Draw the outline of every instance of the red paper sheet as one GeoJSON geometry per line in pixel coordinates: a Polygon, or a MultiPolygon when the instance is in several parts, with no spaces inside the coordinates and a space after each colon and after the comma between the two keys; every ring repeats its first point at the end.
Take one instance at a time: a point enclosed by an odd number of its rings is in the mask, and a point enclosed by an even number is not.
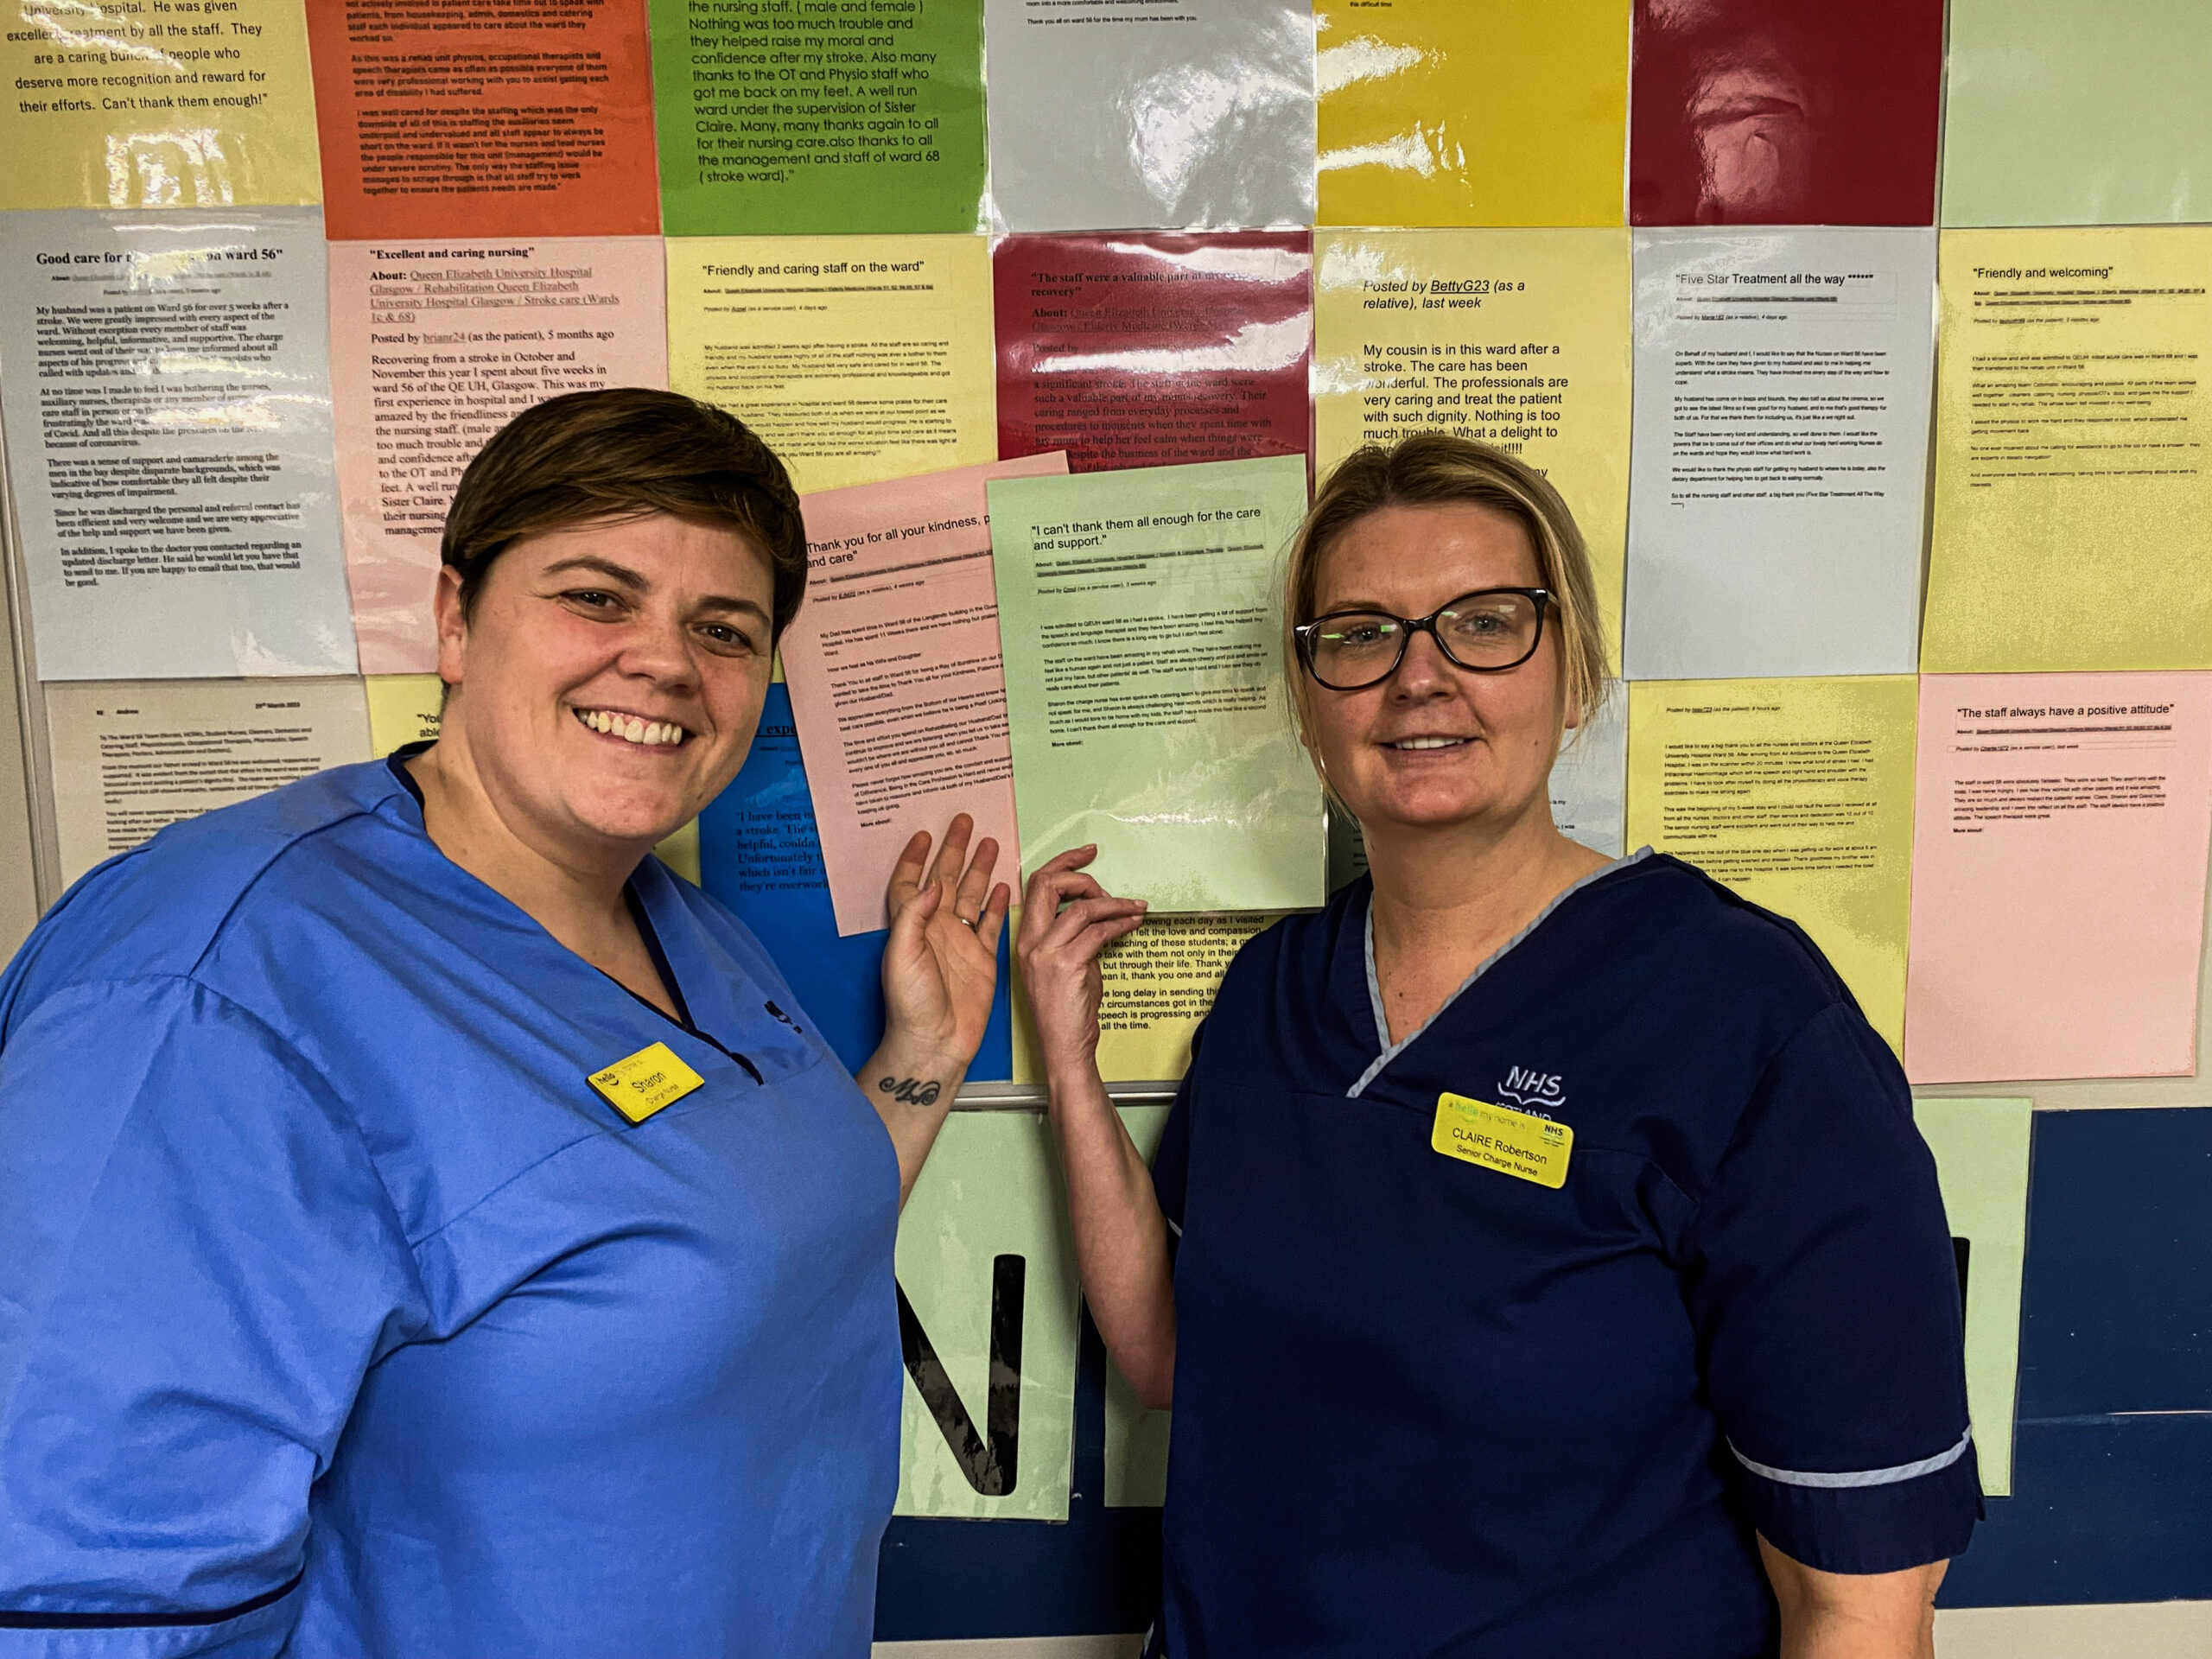
{"type": "Polygon", "coordinates": [[[1199,235],[1014,236],[994,252],[1000,455],[1008,459],[1065,448],[1076,472],[1310,453],[1311,238],[1304,232],[1199,235]]]}
{"type": "Polygon", "coordinates": [[[1630,172],[1630,222],[1641,226],[1751,224],[1927,226],[1933,223],[1944,37],[1944,0],[1865,0],[1852,5],[1777,4],[1775,0],[1637,0],[1634,23],[1630,172]]]}
{"type": "Polygon", "coordinates": [[[645,0],[505,0],[497,7],[432,0],[308,0],[308,15],[321,146],[327,234],[331,239],[653,234],[660,228],[645,0]]]}

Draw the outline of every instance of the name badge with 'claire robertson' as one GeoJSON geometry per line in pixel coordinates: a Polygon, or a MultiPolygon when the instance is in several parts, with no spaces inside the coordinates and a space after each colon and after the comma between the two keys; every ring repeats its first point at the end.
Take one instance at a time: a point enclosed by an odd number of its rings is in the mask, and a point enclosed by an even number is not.
{"type": "Polygon", "coordinates": [[[1564,1185],[1574,1135],[1568,1125],[1446,1091],[1440,1096],[1432,1132],[1432,1148],[1440,1154],[1554,1189],[1564,1185]]]}
{"type": "Polygon", "coordinates": [[[686,1065],[665,1043],[657,1042],[589,1075],[588,1081],[630,1123],[638,1124],[703,1085],[703,1078],[686,1065]]]}

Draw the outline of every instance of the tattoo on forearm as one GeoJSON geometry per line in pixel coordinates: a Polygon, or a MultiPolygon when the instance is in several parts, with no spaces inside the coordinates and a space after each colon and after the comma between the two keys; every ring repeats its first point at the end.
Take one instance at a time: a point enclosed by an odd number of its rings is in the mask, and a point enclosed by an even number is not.
{"type": "Polygon", "coordinates": [[[925,1080],[911,1077],[898,1078],[887,1075],[880,1079],[878,1085],[880,1091],[891,1095],[897,1102],[924,1108],[933,1106],[941,1096],[941,1084],[935,1080],[925,1080]]]}

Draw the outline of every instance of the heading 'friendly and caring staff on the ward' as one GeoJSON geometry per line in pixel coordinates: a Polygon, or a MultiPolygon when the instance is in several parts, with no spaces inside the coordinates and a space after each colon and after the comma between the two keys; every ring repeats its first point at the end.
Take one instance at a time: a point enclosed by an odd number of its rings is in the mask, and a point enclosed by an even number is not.
{"type": "Polygon", "coordinates": [[[902,1379],[892,1274],[896,1216],[986,1023],[1007,889],[989,883],[996,848],[956,817],[931,868],[918,835],[891,877],[887,1037],[855,1086],[747,929],[647,855],[739,771],[806,575],[799,505],[779,461],[730,416],[662,391],[619,391],[561,397],[517,417],[469,467],[449,514],[436,599],[441,674],[451,689],[441,739],[175,826],[76,883],[0,979],[0,1659],[169,1659],[186,1655],[857,1659],[870,1644],[876,1553],[895,1491],[902,1379]]]}
{"type": "Polygon", "coordinates": [[[1255,938],[1229,969],[1148,1173],[1109,1103],[1096,1067],[1100,948],[1141,923],[1142,905],[1104,894],[1073,849],[1031,878],[1018,948],[1050,1082],[1086,1296],[1112,1353],[1144,1397],[1173,1408],[1160,1648],[1170,1657],[1452,1656],[1454,1659],[1931,1659],[1932,1593],[1980,1515],[1955,1270],[1934,1170],[1897,1062],[1805,934],[1668,856],[1607,859],[1561,836],[1550,819],[1548,779],[1564,733],[1598,709],[1606,662],[1589,563],[1567,506],[1532,468],[1484,446],[1432,434],[1351,456],[1325,482],[1290,552],[1285,641],[1302,734],[1331,791],[1363,827],[1372,875],[1255,938]]]}

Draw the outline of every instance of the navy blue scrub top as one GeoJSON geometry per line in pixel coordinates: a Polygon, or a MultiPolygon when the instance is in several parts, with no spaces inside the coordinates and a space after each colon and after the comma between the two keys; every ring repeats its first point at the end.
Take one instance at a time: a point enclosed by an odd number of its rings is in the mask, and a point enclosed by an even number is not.
{"type": "Polygon", "coordinates": [[[1957,1275],[1931,1157],[1915,1129],[1906,1079],[1831,969],[1803,933],[1673,859],[1644,853],[1573,887],[1419,1031],[1392,1046],[1373,976],[1367,880],[1251,941],[1222,984],[1154,1166],[1177,1245],[1178,1339],[1166,1531],[1165,1648],[1172,1658],[1455,1656],[1455,1659],[1745,1659],[1777,1651],[1777,1621],[1752,1534],[1815,1568],[1867,1573],[1943,1560],[1963,1549],[1981,1507],[1967,1417],[1957,1275]],[[1574,1133],[1564,1185],[1556,1190],[1433,1151],[1431,1131],[1445,1091],[1557,1120],[1574,1133]]]}
{"type": "Polygon", "coordinates": [[[583,961],[436,849],[397,760],[338,769],[170,830],[83,879],[41,924],[0,982],[0,1659],[372,1655],[426,1659],[866,1655],[879,1541],[895,1495],[901,1385],[893,1274],[899,1171],[880,1122],[743,925],[650,859],[630,891],[687,1019],[674,1021],[583,961]],[[633,1126],[590,1086],[588,1075],[658,1041],[677,1052],[705,1085],[633,1126]]]}

